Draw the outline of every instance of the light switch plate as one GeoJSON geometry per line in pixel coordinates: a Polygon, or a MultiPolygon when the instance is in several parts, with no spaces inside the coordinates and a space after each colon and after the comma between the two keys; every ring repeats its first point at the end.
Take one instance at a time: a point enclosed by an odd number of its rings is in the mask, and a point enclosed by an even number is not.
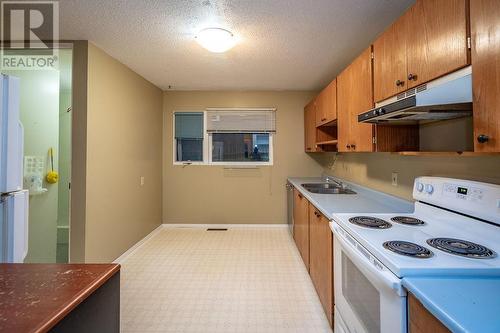
{"type": "Polygon", "coordinates": [[[143,176],[141,176],[140,179],[140,185],[143,186],[144,186],[145,181],[145,177],[143,176]]]}

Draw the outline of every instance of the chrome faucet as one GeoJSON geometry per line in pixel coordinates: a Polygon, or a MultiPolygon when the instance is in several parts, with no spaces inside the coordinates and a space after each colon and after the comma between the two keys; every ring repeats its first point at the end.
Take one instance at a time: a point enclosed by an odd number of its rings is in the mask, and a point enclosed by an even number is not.
{"type": "Polygon", "coordinates": [[[344,189],[348,187],[343,183],[342,182],[337,180],[330,176],[323,176],[324,181],[327,183],[332,183],[336,184],[342,188],[344,189]]]}

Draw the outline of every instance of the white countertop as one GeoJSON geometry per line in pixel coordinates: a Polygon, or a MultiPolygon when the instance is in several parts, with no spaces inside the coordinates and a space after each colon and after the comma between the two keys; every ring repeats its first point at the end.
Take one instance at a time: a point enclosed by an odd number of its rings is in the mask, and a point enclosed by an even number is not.
{"type": "Polygon", "coordinates": [[[348,188],[356,192],[356,194],[321,194],[311,193],[301,186],[301,184],[308,183],[323,183],[324,179],[320,177],[306,178],[291,177],[287,180],[324,215],[331,220],[336,213],[410,213],[414,212],[414,203],[404,200],[400,198],[364,187],[338,178],[331,177],[347,185],[348,188]]]}

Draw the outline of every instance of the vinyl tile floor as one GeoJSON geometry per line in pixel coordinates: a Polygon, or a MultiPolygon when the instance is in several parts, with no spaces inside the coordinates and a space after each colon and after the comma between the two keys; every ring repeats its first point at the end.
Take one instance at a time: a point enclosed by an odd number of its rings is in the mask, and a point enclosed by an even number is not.
{"type": "Polygon", "coordinates": [[[264,332],[332,332],[309,276],[287,227],[237,227],[224,231],[208,231],[202,228],[173,228],[162,229],[121,262],[121,332],[264,332]]]}

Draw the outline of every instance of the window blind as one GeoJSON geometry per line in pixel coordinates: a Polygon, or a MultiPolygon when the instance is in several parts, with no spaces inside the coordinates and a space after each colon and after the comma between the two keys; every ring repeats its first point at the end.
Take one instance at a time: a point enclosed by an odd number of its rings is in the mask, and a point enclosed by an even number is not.
{"type": "Polygon", "coordinates": [[[203,112],[175,112],[175,138],[180,139],[203,139],[203,112]]]}
{"type": "Polygon", "coordinates": [[[260,133],[267,133],[276,131],[275,109],[207,109],[207,131],[212,132],[260,133]]]}

